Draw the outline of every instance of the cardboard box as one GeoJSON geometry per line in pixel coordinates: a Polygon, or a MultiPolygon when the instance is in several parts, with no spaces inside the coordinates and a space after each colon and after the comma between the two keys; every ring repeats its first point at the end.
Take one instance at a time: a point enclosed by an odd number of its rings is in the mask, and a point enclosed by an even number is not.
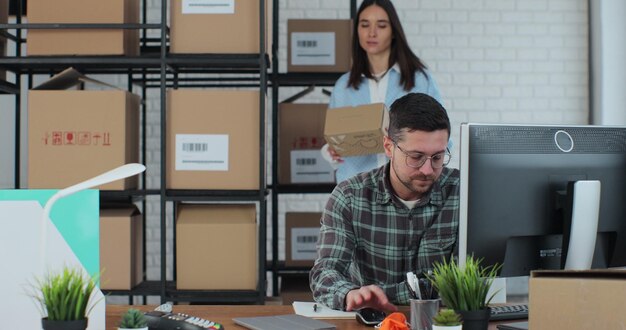
{"type": "MultiPolygon", "coordinates": [[[[139,29],[29,29],[27,33],[27,44],[26,51],[27,55],[120,55],[135,56],[139,54],[139,29]]],[[[108,24],[139,23],[139,0],[53,0],[28,0],[27,5],[29,23],[77,23],[92,24],[101,23],[108,24]]]]}
{"type": "Polygon", "coordinates": [[[320,149],[326,142],[324,138],[324,120],[328,104],[307,104],[281,103],[278,108],[279,114],[279,175],[278,179],[281,184],[300,183],[334,183],[334,171],[328,162],[321,157],[320,149]],[[302,160],[311,160],[303,163],[309,166],[300,166],[300,172],[292,171],[292,163],[303,164],[302,160]]]}
{"type": "Polygon", "coordinates": [[[336,19],[329,20],[317,19],[292,19],[287,21],[288,31],[288,61],[287,72],[346,72],[350,70],[351,66],[351,46],[352,20],[336,19]]]}
{"type": "Polygon", "coordinates": [[[320,226],[320,221],[322,214],[317,212],[287,212],[285,215],[285,224],[286,232],[285,236],[286,248],[285,266],[292,267],[312,267],[317,256],[316,244],[319,236],[320,226]]]}
{"type": "Polygon", "coordinates": [[[178,204],[176,220],[176,245],[177,289],[214,290],[256,290],[258,279],[258,241],[256,219],[256,206],[251,204],[225,205],[178,204]]]}
{"type": "Polygon", "coordinates": [[[167,189],[176,189],[255,190],[259,189],[260,161],[259,147],[260,123],[259,104],[260,96],[258,91],[226,90],[185,90],[169,90],[167,98],[168,105],[167,120],[167,189]]]}
{"type": "MultiPolygon", "coordinates": [[[[33,189],[65,188],[125,164],[138,162],[139,146],[139,109],[140,97],[124,90],[64,90],[82,81],[97,82],[82,75],[71,67],[34,89],[28,92],[28,188],[33,189]]],[[[97,187],[102,190],[116,190],[135,189],[138,185],[138,175],[97,187]]]]}
{"type": "MultiPolygon", "coordinates": [[[[249,54],[260,53],[259,8],[260,10],[260,1],[241,0],[172,0],[170,10],[171,15],[170,48],[170,53],[198,53],[249,54]]],[[[265,35],[266,54],[271,52],[271,11],[272,1],[265,1],[266,8],[265,19],[266,26],[265,35]]]]}
{"type": "Polygon", "coordinates": [[[389,122],[388,111],[383,103],[377,103],[354,107],[348,107],[328,109],[326,113],[324,135],[327,142],[340,156],[351,156],[384,153],[383,138],[386,134],[389,122]]]}
{"type": "Polygon", "coordinates": [[[529,329],[537,330],[546,329],[620,329],[626,322],[626,314],[623,309],[626,304],[626,269],[618,270],[561,271],[532,271],[529,286],[529,329]]]}
{"type": "Polygon", "coordinates": [[[137,208],[133,204],[122,208],[100,209],[100,249],[101,289],[112,290],[129,290],[143,281],[143,225],[142,216],[137,208]]]}

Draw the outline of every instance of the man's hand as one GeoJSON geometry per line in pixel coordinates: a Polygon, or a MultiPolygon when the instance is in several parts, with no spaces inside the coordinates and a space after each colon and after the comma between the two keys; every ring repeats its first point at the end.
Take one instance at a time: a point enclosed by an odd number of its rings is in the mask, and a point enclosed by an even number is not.
{"type": "Polygon", "coordinates": [[[367,307],[387,312],[393,312],[397,311],[397,307],[389,302],[388,298],[382,289],[375,285],[370,285],[349,291],[345,299],[346,307],[346,311],[352,311],[367,307]]]}

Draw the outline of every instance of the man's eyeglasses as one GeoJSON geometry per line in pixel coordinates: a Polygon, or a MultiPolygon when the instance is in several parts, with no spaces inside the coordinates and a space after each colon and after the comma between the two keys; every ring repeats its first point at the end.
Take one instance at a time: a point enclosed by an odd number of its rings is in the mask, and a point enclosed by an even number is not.
{"type": "Polygon", "coordinates": [[[405,161],[407,166],[413,168],[420,168],[424,165],[426,161],[430,159],[432,168],[437,169],[441,168],[447,165],[450,161],[451,155],[448,149],[446,149],[446,152],[439,153],[431,156],[427,156],[419,152],[409,153],[400,148],[398,144],[394,141],[392,141],[395,146],[399,150],[406,156],[405,161]]]}

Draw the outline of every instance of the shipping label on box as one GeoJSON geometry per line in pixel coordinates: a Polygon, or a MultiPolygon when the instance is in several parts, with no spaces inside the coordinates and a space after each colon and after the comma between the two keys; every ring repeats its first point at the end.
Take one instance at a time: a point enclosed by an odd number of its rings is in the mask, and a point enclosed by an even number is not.
{"type": "Polygon", "coordinates": [[[285,265],[289,267],[308,267],[312,266],[317,256],[317,251],[316,246],[320,229],[320,220],[323,213],[315,212],[287,212],[285,215],[285,265]]]}
{"type": "Polygon", "coordinates": [[[308,260],[315,260],[317,255],[316,245],[319,234],[319,228],[291,228],[291,259],[295,261],[308,260]]]}
{"type": "Polygon", "coordinates": [[[176,172],[185,170],[192,171],[228,171],[229,141],[229,136],[226,134],[176,134],[175,165],[176,172]]]}
{"type": "Polygon", "coordinates": [[[350,70],[351,64],[351,47],[352,21],[343,19],[291,19],[287,21],[287,39],[288,43],[287,48],[287,72],[346,72],[350,70]]]}
{"type": "Polygon", "coordinates": [[[347,107],[328,109],[326,114],[324,134],[327,142],[340,156],[351,156],[384,153],[383,138],[386,134],[389,120],[387,109],[383,103],[376,103],[354,107],[347,107]]]}
{"type": "Polygon", "coordinates": [[[234,0],[182,0],[182,14],[235,14],[235,7],[234,0]]]}
{"type": "Polygon", "coordinates": [[[319,149],[314,149],[310,150],[291,150],[291,183],[309,183],[332,182],[334,181],[334,170],[330,163],[323,158],[319,149]]]}
{"type": "Polygon", "coordinates": [[[290,34],[292,47],[291,56],[291,63],[294,65],[335,65],[335,32],[295,32],[290,34]]]}

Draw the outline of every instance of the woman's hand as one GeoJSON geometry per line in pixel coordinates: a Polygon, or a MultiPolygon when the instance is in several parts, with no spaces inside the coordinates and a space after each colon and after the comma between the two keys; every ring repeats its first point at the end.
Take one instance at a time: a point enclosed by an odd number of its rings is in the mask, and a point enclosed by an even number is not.
{"type": "Polygon", "coordinates": [[[338,162],[340,163],[344,161],[338,153],[329,145],[328,149],[327,149],[331,157],[334,162],[338,162]]]}

